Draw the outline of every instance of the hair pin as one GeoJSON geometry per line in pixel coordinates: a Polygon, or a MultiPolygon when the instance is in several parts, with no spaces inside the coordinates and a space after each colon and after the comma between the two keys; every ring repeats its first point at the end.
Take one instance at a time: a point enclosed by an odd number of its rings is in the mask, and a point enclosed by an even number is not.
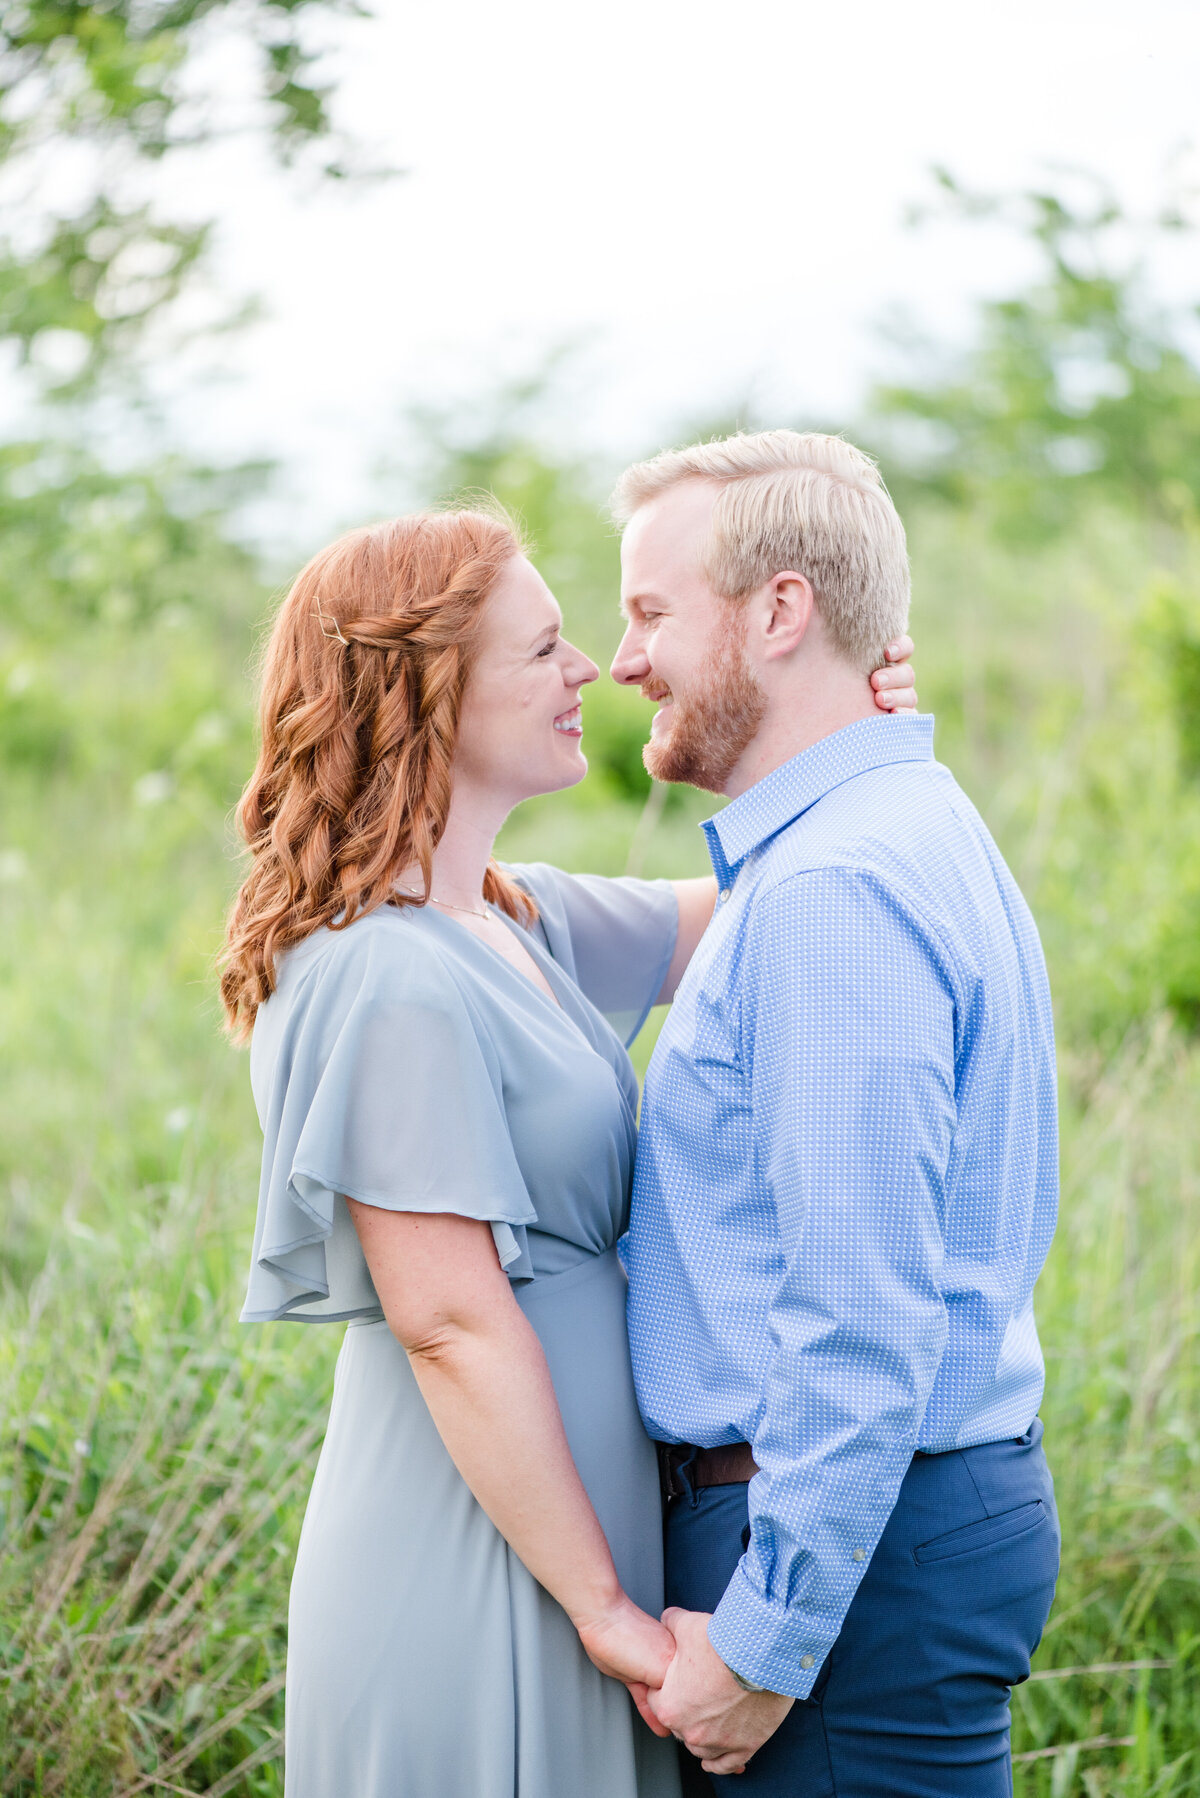
{"type": "Polygon", "coordinates": [[[323,609],[319,593],[316,597],[316,610],[320,621],[322,633],[327,639],[340,641],[346,648],[350,646],[348,639],[344,635],[336,620],[328,619],[323,609]],[[333,624],[332,630],[328,628],[329,623],[333,624]]]}

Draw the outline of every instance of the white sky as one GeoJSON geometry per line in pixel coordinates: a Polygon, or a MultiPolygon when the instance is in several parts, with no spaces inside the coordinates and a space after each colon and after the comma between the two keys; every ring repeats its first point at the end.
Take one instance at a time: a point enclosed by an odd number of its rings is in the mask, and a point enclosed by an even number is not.
{"type": "MultiPolygon", "coordinates": [[[[1013,188],[1060,162],[1105,173],[1129,203],[1153,202],[1167,157],[1196,138],[1200,83],[1200,4],[1195,0],[1023,0],[984,6],[961,0],[737,0],[607,0],[378,0],[375,20],[339,23],[333,32],[341,121],[408,174],[358,195],[288,184],[242,147],[205,155],[187,179],[187,202],[220,218],[217,270],[225,290],[264,295],[269,316],[238,339],[181,358],[163,377],[172,431],[196,450],[225,457],[266,452],[287,465],[266,530],[307,547],[315,535],[380,506],[372,465],[401,435],[404,408],[417,400],[463,404],[566,338],[586,343],[558,397],[556,427],[571,443],[609,459],[641,451],[752,389],[760,413],[841,419],[885,357],[877,321],[901,306],[937,336],[961,336],[973,294],[1003,290],[1028,265],[1008,235],[959,226],[904,230],[905,205],[929,195],[928,166],[944,162],[969,184],[1013,188]]],[[[1163,267],[1159,279],[1183,292],[1187,271],[1163,267]]]]}

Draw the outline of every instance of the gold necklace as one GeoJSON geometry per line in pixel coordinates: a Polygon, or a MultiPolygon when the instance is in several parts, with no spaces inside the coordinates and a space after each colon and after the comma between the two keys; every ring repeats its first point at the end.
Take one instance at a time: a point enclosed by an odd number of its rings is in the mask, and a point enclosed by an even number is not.
{"type": "MultiPolygon", "coordinates": [[[[444,908],[457,911],[484,921],[488,920],[492,914],[488,909],[477,909],[460,905],[440,899],[430,894],[427,901],[444,908]]],[[[415,889],[397,886],[397,890],[403,894],[424,900],[424,894],[415,889]]]]}

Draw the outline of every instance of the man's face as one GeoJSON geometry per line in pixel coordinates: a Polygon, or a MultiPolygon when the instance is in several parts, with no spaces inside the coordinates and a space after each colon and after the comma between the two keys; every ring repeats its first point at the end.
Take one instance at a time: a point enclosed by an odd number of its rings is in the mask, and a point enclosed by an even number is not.
{"type": "Polygon", "coordinates": [[[622,609],[628,624],[610,671],[621,684],[638,685],[649,699],[660,701],[643,758],[648,771],[659,781],[685,783],[716,793],[723,792],[736,765],[758,731],[766,705],[765,695],[745,657],[745,609],[713,593],[700,567],[700,557],[709,536],[713,506],[720,490],[715,484],[700,480],[684,482],[639,508],[625,529],[622,545],[622,609]]]}

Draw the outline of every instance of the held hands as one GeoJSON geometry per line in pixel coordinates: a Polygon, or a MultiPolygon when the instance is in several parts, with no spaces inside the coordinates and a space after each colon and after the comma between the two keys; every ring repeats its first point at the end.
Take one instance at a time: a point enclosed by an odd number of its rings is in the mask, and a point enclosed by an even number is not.
{"type": "Polygon", "coordinates": [[[699,1759],[705,1772],[724,1775],[744,1772],[747,1761],[779,1727],[795,1700],[774,1693],[751,1694],[742,1688],[713,1648],[706,1633],[710,1615],[673,1608],[666,1611],[662,1619],[674,1638],[675,1651],[659,1690],[649,1692],[648,1710],[699,1759]]]}
{"type": "Polygon", "coordinates": [[[875,671],[870,676],[876,708],[888,712],[915,709],[917,705],[914,671],[909,663],[914,647],[911,637],[903,636],[888,646],[885,652],[889,666],[875,671]]]}
{"type": "Polygon", "coordinates": [[[656,1735],[664,1737],[672,1732],[654,1716],[648,1705],[648,1691],[662,1686],[676,1646],[670,1630],[639,1608],[623,1591],[615,1601],[592,1615],[573,1619],[582,1643],[593,1664],[603,1673],[626,1684],[642,1718],[656,1735]]]}
{"type": "Polygon", "coordinates": [[[753,1694],[742,1688],[707,1640],[709,1614],[667,1609],[660,1624],[641,1609],[622,1591],[611,1602],[574,1620],[584,1649],[600,1671],[626,1685],[644,1722],[661,1738],[673,1734],[701,1761],[705,1772],[720,1774],[741,1773],[754,1753],[774,1734],[795,1701],[790,1697],[771,1693],[753,1694]]]}

